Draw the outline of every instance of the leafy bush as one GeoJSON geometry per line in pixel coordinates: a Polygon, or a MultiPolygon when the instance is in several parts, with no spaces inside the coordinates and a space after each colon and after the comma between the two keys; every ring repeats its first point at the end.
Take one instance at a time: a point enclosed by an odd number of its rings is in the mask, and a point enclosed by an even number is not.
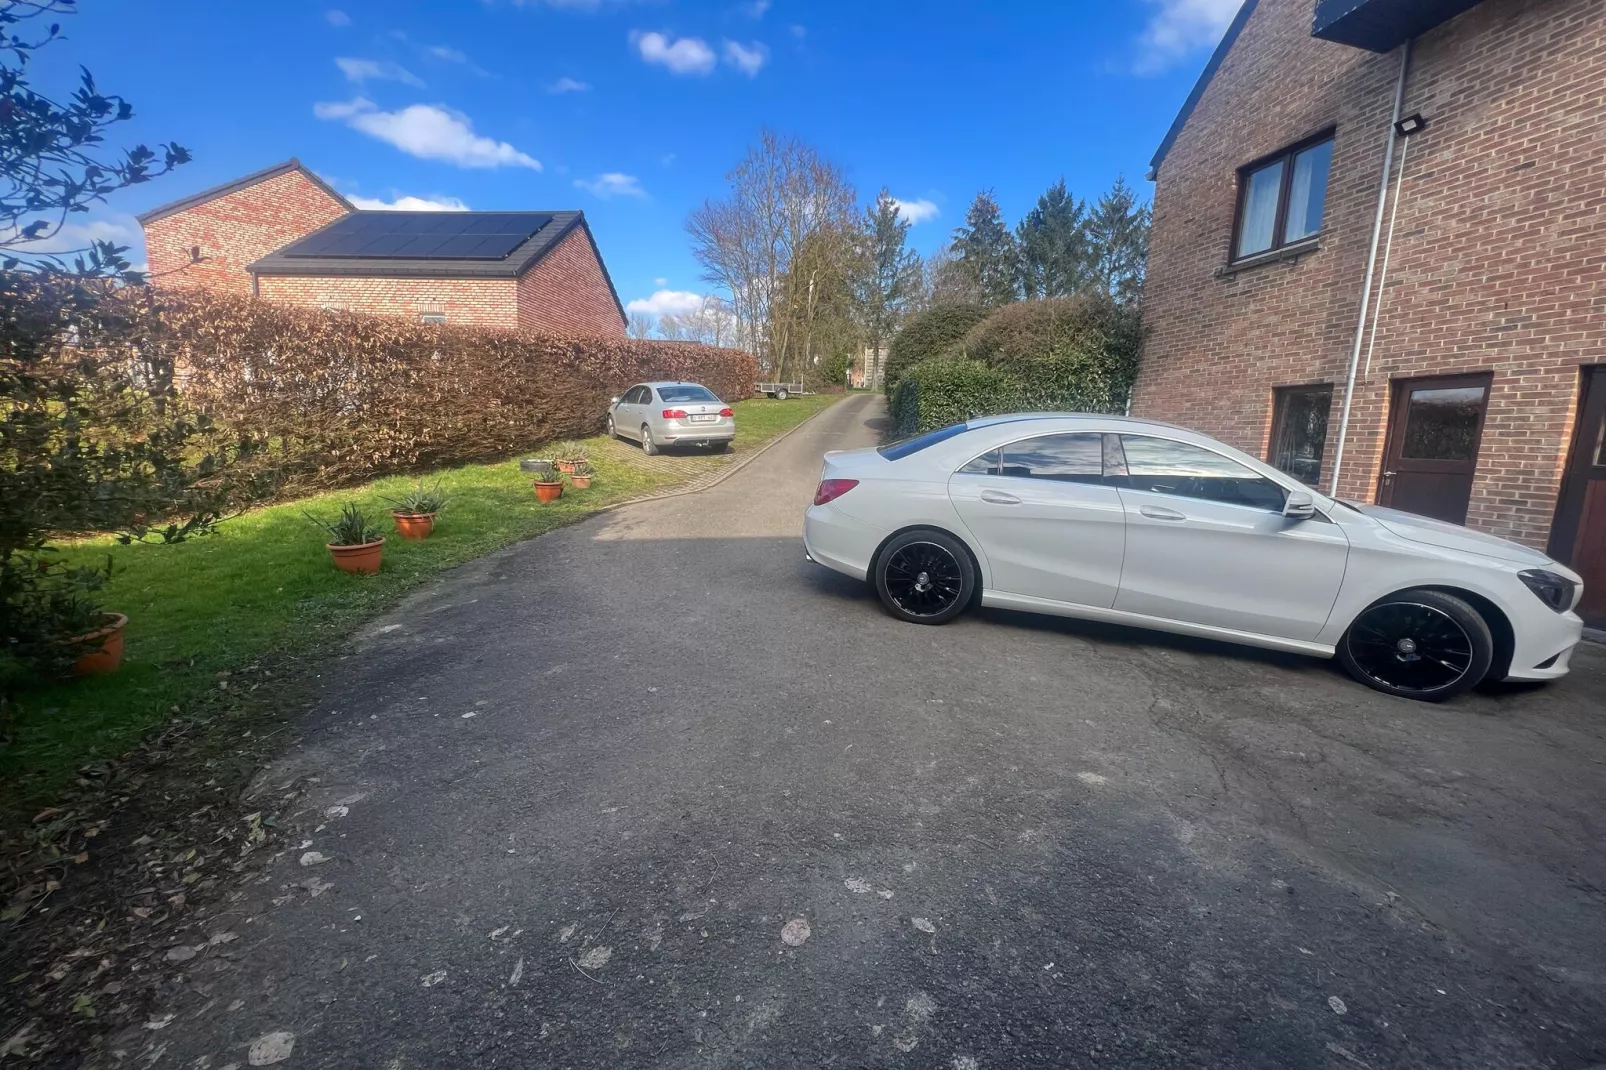
{"type": "Polygon", "coordinates": [[[890,407],[896,433],[900,438],[964,421],[972,417],[1005,413],[1019,410],[1019,385],[1006,371],[977,361],[936,359],[924,362],[909,369],[892,395],[890,407]]]}
{"type": "Polygon", "coordinates": [[[330,545],[343,547],[365,545],[383,539],[381,531],[371,525],[355,503],[348,503],[343,506],[340,516],[335,520],[329,521],[307,514],[309,519],[329,533],[330,545]]]}
{"type": "Polygon", "coordinates": [[[272,441],[271,461],[287,493],[341,486],[386,473],[496,459],[557,438],[586,436],[600,431],[610,398],[637,381],[686,380],[701,382],[721,397],[751,397],[757,364],[748,353],[694,344],[620,338],[568,338],[454,325],[422,325],[398,318],[286,307],[232,294],[128,290],[118,299],[140,308],[139,329],[118,339],[123,350],[152,354],[185,371],[183,391],[222,424],[272,441]]]}
{"type": "Polygon", "coordinates": [[[433,487],[426,488],[421,479],[416,488],[405,493],[399,498],[384,498],[393,504],[394,511],[405,514],[418,515],[440,513],[443,509],[449,497],[441,491],[439,479],[433,487]]]}
{"type": "Polygon", "coordinates": [[[937,305],[910,317],[890,342],[884,370],[884,388],[890,398],[906,372],[918,364],[942,356],[972,328],[988,317],[988,310],[978,305],[964,304],[937,305]]]}

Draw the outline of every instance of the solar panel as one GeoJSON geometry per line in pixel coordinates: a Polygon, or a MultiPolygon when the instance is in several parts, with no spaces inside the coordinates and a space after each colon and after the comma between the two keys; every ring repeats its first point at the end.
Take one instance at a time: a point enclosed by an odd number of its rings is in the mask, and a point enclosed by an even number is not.
{"type": "Polygon", "coordinates": [[[414,213],[369,211],[352,213],[284,249],[282,256],[300,258],[363,259],[432,259],[499,260],[506,257],[551,221],[551,215],[530,213],[458,213],[440,212],[414,213]]]}

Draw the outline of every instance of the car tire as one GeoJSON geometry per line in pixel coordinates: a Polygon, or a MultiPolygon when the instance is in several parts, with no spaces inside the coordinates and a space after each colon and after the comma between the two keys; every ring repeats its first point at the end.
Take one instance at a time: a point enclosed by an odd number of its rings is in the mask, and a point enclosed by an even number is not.
{"type": "Polygon", "coordinates": [[[948,533],[933,529],[918,529],[895,536],[877,556],[872,571],[872,583],[884,607],[895,617],[906,622],[931,625],[944,624],[963,613],[973,601],[977,585],[977,571],[968,551],[960,541],[948,533]]]}
{"type": "Polygon", "coordinates": [[[711,452],[718,454],[729,452],[731,447],[731,443],[727,441],[716,442],[711,444],[711,452]]]}
{"type": "Polygon", "coordinates": [[[607,437],[611,440],[618,440],[618,435],[614,419],[611,413],[606,420],[606,431],[607,437]]]}
{"type": "Polygon", "coordinates": [[[660,449],[652,437],[650,429],[647,425],[643,425],[641,431],[641,443],[643,453],[648,456],[655,456],[660,453],[660,449]]]}
{"type": "Polygon", "coordinates": [[[1448,593],[1422,588],[1395,593],[1368,606],[1350,625],[1338,643],[1338,660],[1355,679],[1385,694],[1437,703],[1458,696],[1485,679],[1494,658],[1494,643],[1490,627],[1472,605],[1448,593]]]}

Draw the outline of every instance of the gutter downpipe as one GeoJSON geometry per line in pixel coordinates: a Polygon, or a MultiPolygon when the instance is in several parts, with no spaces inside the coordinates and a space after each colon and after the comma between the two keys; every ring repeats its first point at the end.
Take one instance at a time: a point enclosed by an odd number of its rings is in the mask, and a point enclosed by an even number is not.
{"type": "Polygon", "coordinates": [[[1413,41],[1407,40],[1401,47],[1401,59],[1394,97],[1392,115],[1388,126],[1385,153],[1358,317],[1349,365],[1332,475],[1329,490],[1329,497],[1337,497],[1359,363],[1366,335],[1366,328],[1392,169],[1395,145],[1399,137],[1394,125],[1400,121],[1413,41]]]}

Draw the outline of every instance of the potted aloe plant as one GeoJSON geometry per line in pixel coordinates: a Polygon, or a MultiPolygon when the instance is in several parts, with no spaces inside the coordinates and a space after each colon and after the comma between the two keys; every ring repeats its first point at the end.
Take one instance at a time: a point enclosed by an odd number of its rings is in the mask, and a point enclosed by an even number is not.
{"type": "Polygon", "coordinates": [[[588,460],[580,460],[569,474],[572,486],[577,490],[588,489],[594,477],[594,468],[588,460]]]}
{"type": "Polygon", "coordinates": [[[431,533],[436,516],[444,507],[448,497],[441,492],[439,481],[431,488],[426,489],[421,480],[417,487],[398,498],[387,498],[393,505],[391,512],[400,535],[405,539],[418,540],[426,539],[431,533]]]}
{"type": "Polygon", "coordinates": [[[556,466],[562,474],[573,475],[578,465],[589,461],[589,448],[585,443],[574,440],[566,440],[552,445],[552,450],[556,466]]]}
{"type": "Polygon", "coordinates": [[[307,515],[330,534],[331,540],[327,545],[335,565],[343,571],[368,574],[377,573],[380,568],[385,539],[370,523],[354,503],[346,503],[337,521],[331,522],[307,515]]]}
{"type": "Polygon", "coordinates": [[[543,472],[538,472],[533,481],[533,486],[539,501],[544,504],[552,502],[561,497],[564,485],[561,474],[552,467],[543,472]]]}
{"type": "Polygon", "coordinates": [[[124,632],[128,617],[124,614],[103,610],[86,599],[74,597],[64,622],[73,634],[62,643],[71,674],[81,676],[109,674],[119,668],[124,650],[124,632]]]}

